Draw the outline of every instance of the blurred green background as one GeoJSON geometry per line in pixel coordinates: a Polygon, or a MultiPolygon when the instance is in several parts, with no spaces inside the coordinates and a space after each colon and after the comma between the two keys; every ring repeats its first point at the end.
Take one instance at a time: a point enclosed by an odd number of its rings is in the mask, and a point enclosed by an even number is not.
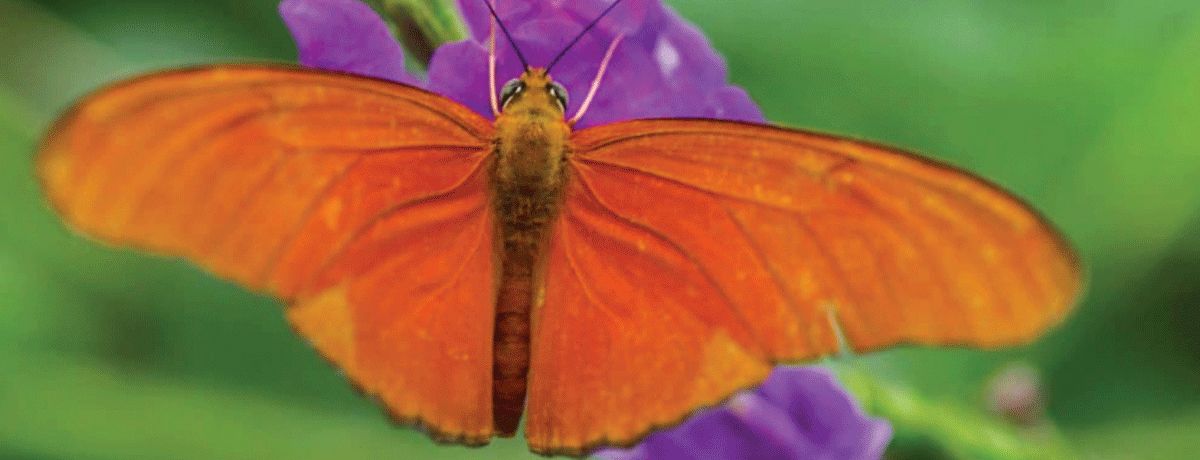
{"type": "MultiPolygon", "coordinates": [[[[856,386],[868,407],[892,418],[902,433],[928,433],[932,447],[892,451],[896,458],[971,454],[937,447],[974,428],[964,419],[1004,425],[986,410],[986,383],[1007,363],[1025,362],[1040,371],[1048,416],[1075,455],[1084,458],[1194,458],[1200,450],[1200,51],[1200,4],[1193,0],[1006,2],[931,0],[921,2],[798,0],[677,0],[668,2],[701,27],[728,59],[733,81],[745,86],[776,123],[839,133],[900,145],[975,170],[1029,199],[1065,232],[1086,260],[1090,282],[1086,299],[1066,324],[1029,347],[1000,351],[900,349],[837,363],[869,382],[856,386]],[[877,404],[883,387],[918,404],[877,404]]],[[[271,0],[161,1],[0,0],[0,458],[530,458],[521,440],[497,442],[482,450],[437,446],[418,433],[393,427],[288,329],[277,304],[200,273],[184,263],[105,248],[68,233],[47,209],[31,176],[31,153],[47,124],[67,103],[103,83],[160,67],[234,60],[294,60],[294,49],[271,0]]],[[[1016,430],[1002,434],[1020,442],[1042,435],[1016,430]]]]}

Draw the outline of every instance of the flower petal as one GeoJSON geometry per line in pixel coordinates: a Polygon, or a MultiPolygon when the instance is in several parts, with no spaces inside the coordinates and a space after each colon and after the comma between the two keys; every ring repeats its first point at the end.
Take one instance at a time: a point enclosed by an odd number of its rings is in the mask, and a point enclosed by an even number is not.
{"type": "MultiPolygon", "coordinates": [[[[469,40],[465,40],[442,45],[436,49],[431,59],[428,75],[429,81],[425,89],[448,97],[491,119],[492,115],[488,93],[487,62],[487,50],[483,44],[469,40]],[[472,71],[467,69],[477,69],[472,71]]],[[[497,84],[504,84],[503,80],[497,84]]]]}
{"type": "MultiPolygon", "coordinates": [[[[470,38],[486,46],[489,34],[489,25],[488,21],[491,16],[484,2],[490,1],[496,10],[497,14],[506,26],[521,23],[541,9],[539,4],[525,0],[458,0],[459,8],[470,33],[470,38]]],[[[501,31],[497,30],[498,46],[508,46],[501,31]]]]}
{"type": "Polygon", "coordinates": [[[410,84],[417,82],[405,69],[403,50],[381,18],[370,7],[358,0],[285,0],[279,4],[279,12],[297,44],[300,63],[305,66],[327,70],[352,73],[410,84]]]}
{"type": "Polygon", "coordinates": [[[858,459],[872,459],[881,457],[892,434],[891,426],[884,421],[868,417],[856,404],[849,394],[843,391],[830,371],[816,367],[781,367],[776,369],[755,392],[790,415],[794,424],[799,427],[816,443],[824,446],[835,458],[858,459]]]}
{"type": "Polygon", "coordinates": [[[632,449],[606,449],[595,453],[598,457],[609,460],[676,459],[830,459],[879,459],[892,436],[891,427],[884,421],[867,417],[838,385],[828,371],[818,368],[781,368],[776,369],[759,389],[734,396],[725,406],[703,411],[676,427],[655,433],[632,449]]]}
{"type": "Polygon", "coordinates": [[[760,109],[745,90],[736,86],[724,86],[709,95],[703,117],[760,123],[764,123],[765,119],[760,109]]]}

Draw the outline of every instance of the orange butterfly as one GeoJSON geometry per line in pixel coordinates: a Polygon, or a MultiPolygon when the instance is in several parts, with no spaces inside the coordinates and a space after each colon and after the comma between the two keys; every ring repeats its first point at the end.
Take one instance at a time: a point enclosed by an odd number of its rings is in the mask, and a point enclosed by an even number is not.
{"type": "Polygon", "coordinates": [[[440,440],[476,445],[513,434],[524,411],[528,443],[536,452],[580,454],[600,444],[623,445],[764,379],[775,363],[808,360],[838,351],[840,333],[857,352],[903,343],[994,346],[1027,342],[1064,317],[1080,288],[1079,263],[1058,232],[1021,201],[968,172],[886,147],[768,125],[696,119],[630,120],[576,131],[564,116],[563,92],[543,69],[530,68],[495,101],[495,123],[448,99],[410,86],[344,74],[272,65],[225,65],[159,73],[117,84],[85,99],[55,123],[36,160],[49,200],[71,225],[106,242],[187,258],[221,276],[285,300],[293,327],[400,421],[424,426],[440,440]]]}

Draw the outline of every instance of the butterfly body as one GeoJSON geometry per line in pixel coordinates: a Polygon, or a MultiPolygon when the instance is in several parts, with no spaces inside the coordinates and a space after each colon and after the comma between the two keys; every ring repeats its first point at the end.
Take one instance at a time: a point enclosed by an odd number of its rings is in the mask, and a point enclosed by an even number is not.
{"type": "Polygon", "coordinates": [[[496,215],[500,270],[493,341],[493,418],[498,433],[511,436],[515,431],[524,407],[530,352],[530,313],[541,297],[539,270],[549,235],[550,223],[558,212],[566,179],[564,164],[570,130],[563,118],[562,108],[555,103],[548,89],[550,80],[543,70],[533,69],[521,77],[519,90],[506,98],[505,110],[498,116],[493,147],[493,160],[490,181],[494,211],[496,215]]]}

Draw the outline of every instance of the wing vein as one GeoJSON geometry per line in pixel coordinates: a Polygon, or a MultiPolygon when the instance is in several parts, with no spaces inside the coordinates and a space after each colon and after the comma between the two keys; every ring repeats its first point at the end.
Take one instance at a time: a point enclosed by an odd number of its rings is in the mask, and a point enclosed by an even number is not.
{"type": "MultiPolygon", "coordinates": [[[[176,158],[183,152],[196,152],[227,139],[217,134],[228,133],[248,126],[253,123],[273,116],[311,111],[319,112],[332,107],[341,107],[333,105],[320,105],[297,108],[274,108],[243,113],[208,130],[194,139],[192,143],[174,148],[162,154],[168,157],[157,163],[154,171],[146,174],[153,174],[156,179],[147,189],[156,190],[167,180],[177,178],[180,174],[167,174],[167,169],[178,165],[169,159],[176,158]]],[[[480,149],[483,145],[447,144],[430,144],[426,145],[397,145],[366,148],[338,148],[326,147],[319,150],[322,154],[343,155],[379,155],[438,149],[471,151],[480,149]]],[[[124,225],[131,221],[136,221],[135,217],[144,211],[144,205],[154,194],[146,193],[141,197],[124,225]]],[[[119,169],[130,171],[138,170],[136,163],[143,160],[135,155],[126,154],[119,169]]],[[[170,141],[171,137],[163,136],[153,143],[131,151],[151,151],[158,143],[170,141]]],[[[104,188],[116,180],[116,176],[110,175],[110,180],[96,189],[101,192],[94,195],[92,199],[99,199],[110,194],[103,193],[104,188]]],[[[307,150],[305,146],[287,143],[279,143],[276,147],[287,148],[293,155],[295,150],[307,150]]],[[[137,184],[130,181],[124,181],[119,184],[128,188],[137,184]]],[[[217,167],[212,174],[219,174],[221,170],[217,167]]],[[[194,155],[189,159],[194,159],[201,155],[194,155]]],[[[120,192],[120,188],[113,192],[120,192]]]]}
{"type": "MultiPolygon", "coordinates": [[[[431,298],[435,298],[437,294],[444,292],[451,288],[455,281],[459,280],[466,271],[466,268],[471,265],[472,259],[479,251],[486,239],[487,230],[486,226],[479,226],[478,233],[479,238],[475,238],[476,242],[468,254],[462,259],[462,263],[455,269],[451,275],[445,278],[443,282],[438,283],[437,288],[429,293],[426,297],[431,298]]],[[[469,211],[462,217],[470,218],[480,213],[485,211],[486,206],[476,206],[469,211]]],[[[378,263],[368,271],[358,276],[361,278],[366,278],[376,271],[384,268],[385,263],[378,263]]],[[[401,283],[395,283],[387,293],[381,296],[383,298],[391,298],[393,290],[402,289],[401,283]]],[[[412,310],[412,314],[420,313],[423,310],[412,310]]],[[[493,294],[490,304],[495,305],[494,296],[493,294]]],[[[424,306],[429,307],[434,306],[427,302],[424,306]]]]}
{"type": "MultiPolygon", "coordinates": [[[[888,167],[882,164],[867,161],[849,154],[806,143],[782,139],[777,136],[765,138],[748,134],[740,134],[717,130],[672,130],[619,137],[587,146],[586,151],[595,151],[602,148],[642,139],[686,135],[690,136],[699,135],[749,140],[761,142],[766,141],[794,148],[804,149],[834,157],[855,159],[865,166],[890,174],[906,177],[929,188],[935,189],[961,197],[976,207],[988,213],[995,214],[990,208],[974,199],[969,195],[961,193],[944,185],[899,169],[888,167]]],[[[945,171],[955,172],[973,178],[985,187],[988,192],[999,194],[1007,201],[1012,201],[1006,195],[998,191],[995,186],[985,180],[977,178],[953,166],[913,155],[876,147],[869,147],[894,157],[917,162],[945,171]]],[[[661,174],[640,170],[599,158],[582,156],[579,161],[595,162],[661,176],[661,174]]],[[[686,184],[693,187],[705,189],[694,184],[686,184]]],[[[812,133],[799,132],[808,135],[820,136],[812,133]]],[[[665,178],[680,183],[679,179],[665,178]]],[[[737,199],[746,200],[738,197],[729,197],[737,199]]]]}
{"type": "Polygon", "coordinates": [[[349,163],[327,182],[315,196],[310,199],[308,203],[289,229],[270,252],[254,279],[256,284],[265,285],[269,277],[273,273],[281,258],[299,237],[304,226],[336,186],[341,184],[350,173],[363,161],[365,157],[360,156],[349,163]]]}
{"type": "MultiPolygon", "coordinates": [[[[152,172],[154,180],[149,186],[148,190],[155,190],[165,182],[177,176],[165,173],[167,168],[173,165],[173,160],[182,152],[194,152],[196,148],[212,144],[221,140],[216,134],[220,132],[237,129],[256,119],[258,114],[254,112],[238,113],[238,115],[207,130],[188,144],[162,153],[166,158],[160,160],[152,172]]],[[[110,173],[107,181],[97,184],[96,193],[92,196],[93,202],[88,204],[89,207],[104,197],[118,196],[132,187],[138,186],[138,182],[110,173]],[[116,186],[116,190],[104,190],[116,186]]],[[[132,149],[122,157],[121,166],[116,169],[124,171],[139,171],[138,162],[144,160],[135,154],[142,151],[151,151],[161,143],[171,140],[170,136],[161,136],[142,148],[132,149]]],[[[146,202],[155,195],[146,192],[140,198],[122,226],[132,221],[143,212],[146,202]]],[[[195,154],[192,158],[199,157],[195,154]]]]}
{"type": "Polygon", "coordinates": [[[580,159],[579,161],[586,163],[592,166],[622,170],[630,173],[639,174],[700,192],[717,198],[740,202],[791,213],[799,212],[794,209],[741,197],[728,195],[717,191],[684,181],[650,171],[619,164],[601,161],[597,161],[593,159],[580,159]]]}
{"type": "MultiPolygon", "coordinates": [[[[729,207],[722,203],[722,207],[751,250],[755,257],[766,270],[771,278],[773,284],[779,292],[798,321],[802,321],[808,318],[801,310],[800,304],[786,287],[786,283],[776,267],[772,264],[761,246],[751,234],[745,224],[729,207]]],[[[825,351],[817,345],[810,334],[803,334],[808,342],[810,351],[819,355],[823,355],[825,351]]]]}
{"type": "Polygon", "coordinates": [[[331,264],[339,259],[353,242],[388,217],[397,213],[407,208],[450,195],[457,191],[478,174],[484,162],[482,156],[466,175],[446,189],[389,206],[373,216],[339,241],[338,245],[334,251],[308,278],[301,286],[305,286],[317,279],[328,270],[331,264]]]}
{"type": "MultiPolygon", "coordinates": [[[[850,284],[843,268],[830,251],[825,243],[816,232],[807,216],[801,213],[797,215],[797,221],[802,231],[807,234],[810,239],[817,248],[818,252],[828,265],[833,272],[839,283],[842,291],[846,298],[845,300],[851,304],[847,308],[857,308],[863,305],[857,294],[853,289],[850,284]]],[[[840,307],[835,302],[832,307],[836,313],[840,311],[840,307]]]]}
{"type": "MultiPolygon", "coordinates": [[[[1024,251],[1010,251],[1006,252],[1011,256],[1019,274],[1025,281],[1026,289],[1031,296],[1042,299],[1046,298],[1044,288],[1036,279],[1032,272],[1033,266],[1029,261],[1024,251]]],[[[986,224],[980,225],[979,221],[971,218],[969,214],[963,212],[964,219],[974,222],[974,227],[980,229],[982,234],[987,236],[992,243],[1001,243],[1009,239],[995,231],[993,227],[986,224]]],[[[935,190],[934,191],[951,202],[957,202],[970,208],[978,209],[969,202],[962,200],[960,195],[935,190]]],[[[1003,223],[1003,219],[999,218],[994,214],[984,213],[974,213],[981,218],[1003,223]]],[[[933,215],[924,207],[920,207],[928,215],[933,215]]],[[[1007,245],[999,244],[1000,248],[1007,245]]]]}
{"type": "Polygon", "coordinates": [[[930,269],[934,271],[933,278],[944,296],[944,300],[950,302],[956,301],[961,304],[962,300],[956,291],[951,288],[947,283],[946,269],[941,258],[935,255],[923,238],[912,236],[916,234],[928,235],[927,232],[917,231],[890,212],[884,209],[874,200],[854,188],[846,189],[847,196],[857,201],[869,211],[875,214],[882,220],[893,226],[893,231],[899,226],[903,231],[894,232],[901,236],[913,246],[930,269]]]}
{"type": "Polygon", "coordinates": [[[754,340],[759,352],[765,354],[767,349],[755,333],[750,323],[725,290],[716,280],[705,266],[699,262],[697,258],[681,246],[662,233],[646,224],[638,222],[617,212],[609,205],[601,200],[598,195],[583,174],[575,174],[586,193],[608,214],[627,225],[640,229],[669,246],[691,263],[701,274],[704,278],[718,293],[723,301],[737,319],[749,337],[754,340]]]}
{"type": "MultiPolygon", "coordinates": [[[[250,95],[261,95],[263,89],[277,90],[283,88],[296,87],[302,89],[308,89],[315,86],[368,94],[381,97],[386,100],[405,103],[421,108],[458,127],[466,134],[480,140],[486,139],[478,130],[422,101],[395,93],[376,89],[363,85],[347,84],[327,77],[323,72],[296,72],[314,79],[311,81],[297,82],[291,79],[270,79],[243,84],[239,86],[217,86],[186,91],[165,91],[144,96],[125,111],[117,116],[105,121],[105,126],[136,116],[142,112],[160,105],[194,97],[211,98],[226,94],[234,94],[244,92],[250,95]]],[[[398,83],[391,84],[438,98],[444,98],[421,89],[398,83]]]]}
{"type": "MultiPolygon", "coordinates": [[[[219,226],[214,226],[202,240],[200,254],[213,253],[226,239],[231,234],[228,229],[244,215],[249,210],[254,199],[264,186],[277,176],[279,172],[294,156],[294,152],[286,151],[280,153],[267,172],[259,178],[254,183],[239,200],[237,204],[219,226]]],[[[210,199],[205,201],[205,205],[211,203],[211,193],[210,199]]],[[[320,193],[313,199],[320,199],[320,193]]],[[[337,177],[341,177],[345,173],[340,173],[337,177]]]]}
{"type": "MultiPolygon", "coordinates": [[[[602,301],[598,300],[598,296],[589,289],[589,283],[584,280],[572,251],[567,249],[567,240],[568,236],[564,232],[558,236],[562,242],[563,246],[562,250],[573,275],[579,284],[580,290],[584,292],[584,297],[599,310],[604,312],[607,316],[615,322],[617,315],[613,310],[602,301]]],[[[583,225],[581,222],[577,224],[583,225]]]]}

